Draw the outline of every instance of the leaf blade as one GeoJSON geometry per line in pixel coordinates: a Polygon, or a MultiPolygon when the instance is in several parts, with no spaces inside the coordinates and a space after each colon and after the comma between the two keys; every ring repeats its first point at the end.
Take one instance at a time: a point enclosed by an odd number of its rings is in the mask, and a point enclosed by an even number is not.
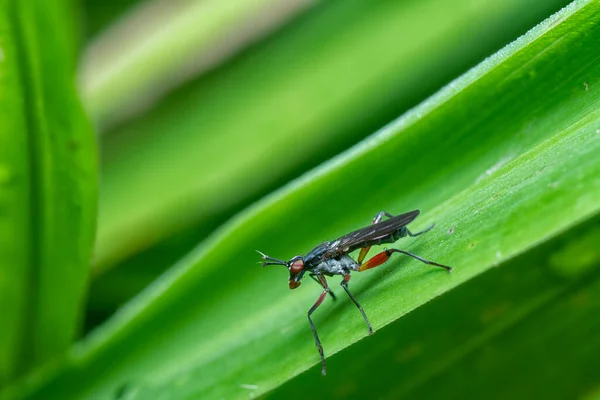
{"type": "MultiPolygon", "coordinates": [[[[281,269],[257,271],[249,258],[256,247],[282,259],[368,221],[381,208],[391,211],[413,209],[412,204],[422,204],[422,219],[415,221],[415,230],[435,220],[438,228],[418,240],[402,244],[422,256],[443,255],[440,261],[456,267],[451,276],[408,262],[402,271],[393,271],[402,260],[388,262],[388,275],[364,274],[353,288],[377,328],[388,324],[427,301],[491,268],[504,259],[518,254],[600,212],[597,196],[600,191],[600,143],[596,131],[600,118],[597,52],[593,52],[599,37],[600,2],[578,1],[378,134],[259,203],[229,223],[71,353],[65,367],[45,377],[47,381],[36,394],[67,393],[75,398],[112,395],[126,385],[132,397],[164,393],[172,397],[207,396],[242,397],[248,394],[243,385],[258,385],[257,395],[265,392],[319,362],[303,315],[316,296],[310,289],[286,295],[281,269]],[[408,164],[403,161],[416,154],[427,154],[444,167],[443,171],[424,157],[408,164]],[[473,104],[487,112],[470,118],[473,104]],[[580,83],[590,76],[588,92],[580,83]],[[484,130],[488,136],[474,135],[484,130]],[[335,195],[343,192],[343,202],[335,195]],[[401,296],[394,290],[403,287],[401,296]]],[[[348,303],[321,311],[314,317],[329,355],[338,352],[366,335],[363,321],[348,303]]]]}
{"type": "Polygon", "coordinates": [[[347,148],[391,120],[510,39],[503,35],[517,35],[566,2],[562,0],[550,2],[496,1],[484,4],[460,0],[376,3],[354,0],[341,3],[324,3],[276,36],[184,89],[174,93],[146,116],[103,137],[103,181],[95,271],[101,274],[116,264],[185,229],[201,232],[193,240],[200,240],[237,211],[327,158],[347,148]],[[112,240],[119,234],[123,240],[112,240]]]}
{"type": "Polygon", "coordinates": [[[378,332],[377,340],[369,338],[330,358],[330,371],[326,382],[314,379],[320,373],[317,365],[273,391],[267,398],[319,396],[324,398],[376,396],[380,398],[403,398],[407,397],[434,398],[443,392],[456,394],[468,391],[470,396],[503,397],[508,390],[514,398],[529,398],[533,395],[548,398],[573,397],[596,379],[588,373],[595,370],[595,362],[588,361],[595,353],[586,349],[597,343],[591,330],[585,335],[586,328],[598,320],[589,314],[586,322],[571,325],[570,331],[581,336],[579,343],[573,343],[566,333],[562,342],[548,334],[565,320],[593,305],[598,296],[585,296],[586,287],[597,283],[600,253],[591,242],[583,248],[594,253],[594,257],[584,256],[580,261],[564,260],[562,256],[574,246],[581,250],[581,240],[588,237],[596,242],[600,234],[600,219],[598,215],[585,223],[574,227],[567,232],[471,280],[459,288],[426,304],[416,312],[398,320],[378,332]],[[568,298],[578,297],[581,308],[555,318],[558,323],[543,320],[545,315],[554,313],[566,304],[576,304],[568,298]],[[555,258],[567,267],[583,262],[590,267],[577,274],[561,273],[555,258]],[[552,350],[540,355],[539,347],[552,350]],[[368,379],[355,379],[364,375],[369,370],[368,379]],[[575,378],[568,372],[577,371],[575,378]]]}
{"type": "MultiPolygon", "coordinates": [[[[16,46],[7,61],[18,68],[17,80],[7,98],[14,97],[18,99],[20,129],[12,131],[8,139],[22,145],[12,149],[13,162],[27,165],[13,177],[17,184],[9,187],[4,195],[20,195],[23,202],[10,204],[4,216],[21,215],[21,221],[10,229],[17,233],[26,228],[26,234],[17,238],[20,247],[13,252],[11,258],[3,259],[2,269],[10,279],[14,279],[17,290],[11,290],[8,294],[18,307],[20,322],[8,326],[19,331],[20,344],[11,350],[18,360],[18,367],[10,369],[2,379],[10,379],[39,363],[47,361],[61,353],[71,344],[76,334],[87,280],[89,260],[93,238],[97,190],[94,140],[90,127],[77,100],[73,79],[75,52],[69,24],[62,21],[68,13],[67,3],[60,0],[39,5],[20,2],[5,1],[1,4],[16,46]],[[14,260],[17,271],[11,270],[10,265],[14,260]]],[[[2,347],[15,344],[2,342],[2,347]]],[[[8,218],[7,225],[15,223],[8,218]]]]}

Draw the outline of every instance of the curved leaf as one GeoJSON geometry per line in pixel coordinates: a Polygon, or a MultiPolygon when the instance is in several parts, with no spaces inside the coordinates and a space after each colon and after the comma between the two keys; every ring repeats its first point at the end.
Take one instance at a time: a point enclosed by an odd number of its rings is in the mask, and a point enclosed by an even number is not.
{"type": "Polygon", "coordinates": [[[354,144],[395,117],[547,15],[566,1],[500,0],[485,3],[461,0],[383,1],[348,0],[343,2],[324,2],[266,42],[246,52],[221,69],[207,75],[168,98],[145,117],[103,137],[103,172],[98,238],[95,254],[95,273],[101,273],[117,263],[187,228],[200,232],[196,236],[204,237],[233,213],[311,167],[354,144]]]}
{"type": "MultiPolygon", "coordinates": [[[[368,140],[269,197],[238,216],[72,351],[62,366],[38,374],[33,385],[20,389],[39,397],[83,398],[127,394],[128,398],[166,397],[173,398],[232,398],[246,396],[248,384],[257,388],[255,394],[265,393],[319,361],[304,314],[320,291],[309,283],[292,293],[285,286],[287,274],[280,266],[262,270],[255,265],[254,248],[285,259],[362,225],[381,209],[395,213],[416,208],[423,210],[422,218],[411,225],[416,230],[436,221],[436,229],[417,240],[397,243],[408,250],[456,267],[451,275],[419,265],[416,261],[396,258],[378,270],[353,277],[352,288],[376,328],[381,328],[432,298],[600,212],[600,141],[597,131],[600,124],[600,55],[595,51],[600,35],[600,1],[577,1],[368,140]]],[[[364,323],[352,305],[340,298],[340,303],[319,309],[314,317],[329,356],[367,335],[364,323]]]]}
{"type": "MultiPolygon", "coordinates": [[[[7,12],[0,12],[0,235],[0,306],[2,310],[0,316],[0,359],[0,385],[24,367],[18,363],[24,347],[22,331],[26,324],[27,297],[23,295],[28,291],[28,267],[31,263],[27,244],[31,233],[28,221],[29,201],[29,166],[27,162],[26,122],[25,111],[22,107],[23,95],[16,58],[17,46],[13,30],[14,26],[7,12]],[[14,135],[13,132],[21,132],[21,135],[14,135]]],[[[7,1],[2,1],[0,9],[7,10],[7,1]]]]}
{"type": "Polygon", "coordinates": [[[75,55],[72,28],[65,21],[69,16],[65,1],[51,1],[36,3],[4,0],[0,3],[2,35],[0,73],[3,111],[0,151],[0,223],[2,239],[0,243],[0,297],[3,311],[0,316],[4,340],[0,341],[0,381],[10,378],[37,363],[43,362],[64,351],[73,340],[79,321],[93,238],[97,190],[95,152],[93,135],[76,96],[73,79],[75,55]]]}
{"type": "Polygon", "coordinates": [[[597,356],[600,343],[595,334],[599,322],[598,311],[600,297],[593,288],[600,282],[600,248],[596,245],[600,239],[600,214],[588,221],[574,227],[564,234],[477,277],[380,330],[374,338],[368,338],[330,358],[328,379],[314,379],[320,372],[320,366],[315,366],[270,393],[266,398],[386,398],[393,399],[404,398],[437,399],[450,393],[456,398],[576,398],[597,381],[597,356]]]}

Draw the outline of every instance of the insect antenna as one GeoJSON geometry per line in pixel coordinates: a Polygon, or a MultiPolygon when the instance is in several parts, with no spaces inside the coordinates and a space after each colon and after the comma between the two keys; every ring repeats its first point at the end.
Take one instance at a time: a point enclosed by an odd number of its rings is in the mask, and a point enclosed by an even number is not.
{"type": "Polygon", "coordinates": [[[287,267],[288,267],[288,262],[283,260],[278,259],[268,256],[260,251],[256,250],[261,256],[263,260],[264,261],[259,261],[260,264],[261,262],[263,267],[270,265],[283,265],[287,267]]]}

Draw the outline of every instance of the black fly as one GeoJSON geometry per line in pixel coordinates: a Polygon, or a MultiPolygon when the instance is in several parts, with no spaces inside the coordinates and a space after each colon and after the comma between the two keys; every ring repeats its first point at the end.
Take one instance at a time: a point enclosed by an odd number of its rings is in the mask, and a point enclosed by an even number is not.
{"type": "Polygon", "coordinates": [[[363,263],[366,256],[371,246],[387,243],[393,243],[405,236],[415,237],[432,229],[433,225],[426,230],[416,233],[410,232],[406,226],[418,217],[419,209],[396,216],[383,212],[378,213],[370,226],[357,230],[332,241],[323,242],[312,250],[305,256],[298,255],[287,261],[270,257],[260,252],[263,260],[263,267],[269,265],[285,265],[289,271],[289,286],[291,290],[300,286],[302,279],[307,271],[311,278],[325,288],[315,303],[308,311],[308,318],[322,362],[322,374],[326,375],[326,364],[323,349],[311,316],[323,301],[328,293],[335,299],[334,293],[330,291],[325,276],[342,275],[341,285],[362,315],[369,329],[369,334],[373,333],[372,327],[363,309],[350,292],[348,286],[351,271],[364,271],[381,265],[394,253],[401,253],[414,258],[426,264],[441,267],[451,272],[451,267],[427,260],[421,257],[403,250],[392,248],[384,250],[363,263]],[[356,249],[361,249],[356,261],[349,254],[356,249]],[[385,215],[388,219],[382,221],[385,215]]]}

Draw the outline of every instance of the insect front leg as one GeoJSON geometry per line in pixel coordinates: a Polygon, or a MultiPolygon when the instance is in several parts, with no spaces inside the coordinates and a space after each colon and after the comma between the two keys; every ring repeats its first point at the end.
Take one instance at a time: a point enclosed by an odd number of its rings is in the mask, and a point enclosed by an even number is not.
{"type": "Polygon", "coordinates": [[[369,334],[373,334],[373,329],[364,311],[361,306],[358,302],[353,296],[350,292],[348,288],[348,283],[351,277],[350,273],[347,273],[343,275],[343,279],[340,283],[340,284],[344,289],[350,298],[354,303],[357,307],[362,315],[367,325],[369,330],[369,334]]]}
{"type": "Polygon", "coordinates": [[[396,252],[404,254],[414,258],[426,264],[441,267],[448,271],[452,271],[452,267],[451,267],[427,260],[419,256],[400,249],[391,248],[377,254],[370,259],[359,267],[358,271],[363,271],[369,269],[374,268],[382,264],[387,261],[392,254],[396,252]]]}
{"type": "Polygon", "coordinates": [[[327,295],[330,291],[326,280],[323,275],[315,275],[319,283],[323,286],[324,290],[319,297],[313,306],[309,309],[308,314],[308,320],[314,336],[316,345],[320,355],[322,363],[322,375],[326,375],[326,365],[324,353],[322,346],[315,327],[313,322],[311,318],[312,313],[319,307],[327,295]]]}
{"type": "MultiPolygon", "coordinates": [[[[387,212],[383,211],[380,211],[375,217],[372,222],[372,225],[379,223],[382,220],[383,216],[388,216],[386,217],[391,218],[395,217],[391,214],[387,212]]],[[[362,262],[365,258],[369,251],[371,247],[372,246],[368,246],[368,247],[361,248],[359,255],[357,260],[359,264],[362,264],[362,262]]]]}
{"type": "MultiPolygon", "coordinates": [[[[311,279],[312,279],[317,283],[320,285],[321,285],[321,282],[317,279],[317,275],[310,273],[309,275],[311,279]]],[[[337,300],[336,296],[333,291],[332,292],[330,289],[329,294],[332,298],[333,301],[337,300]]]]}

